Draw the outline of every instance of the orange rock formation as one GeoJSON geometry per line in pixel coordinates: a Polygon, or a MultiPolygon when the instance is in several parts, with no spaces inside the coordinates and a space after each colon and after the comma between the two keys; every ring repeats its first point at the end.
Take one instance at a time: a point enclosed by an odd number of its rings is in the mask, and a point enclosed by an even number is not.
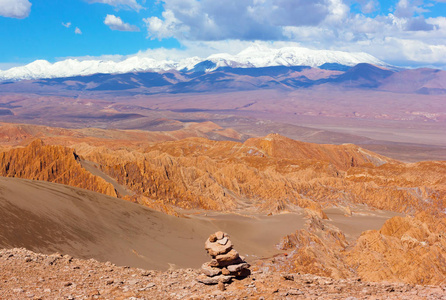
{"type": "Polygon", "coordinates": [[[0,153],[0,176],[21,178],[53,182],[82,188],[116,197],[117,195],[112,185],[101,178],[93,175],[82,168],[78,161],[79,158],[75,152],[71,149],[60,146],[45,146],[41,140],[36,140],[24,148],[17,148],[6,152],[0,153]]]}
{"type": "MultiPolygon", "coordinates": [[[[51,181],[89,189],[110,195],[117,196],[112,185],[82,168],[76,159],[76,155],[95,163],[107,174],[135,194],[124,198],[175,215],[175,208],[229,211],[262,211],[272,213],[294,210],[299,207],[307,208],[310,217],[306,230],[300,230],[284,238],[280,246],[290,254],[271,267],[280,270],[292,270],[339,278],[355,276],[372,281],[384,280],[426,284],[438,284],[446,279],[446,244],[444,234],[446,230],[446,162],[424,162],[405,164],[382,156],[353,145],[324,145],[304,143],[273,134],[266,137],[249,139],[245,143],[192,138],[156,143],[143,142],[139,134],[126,140],[124,132],[114,132],[108,142],[95,131],[94,135],[70,145],[76,150],[58,146],[44,146],[39,140],[24,148],[17,148],[0,154],[0,175],[51,181]],[[321,209],[341,205],[351,214],[350,207],[364,204],[373,208],[405,213],[410,216],[390,219],[380,230],[364,232],[357,241],[348,241],[340,230],[333,226],[328,226],[322,220],[327,217],[321,209]]],[[[202,125],[204,131],[220,130],[209,123],[202,125]]],[[[70,137],[52,139],[55,143],[64,144],[70,137]]],[[[227,136],[236,138],[236,133],[226,132],[227,136]]]]}

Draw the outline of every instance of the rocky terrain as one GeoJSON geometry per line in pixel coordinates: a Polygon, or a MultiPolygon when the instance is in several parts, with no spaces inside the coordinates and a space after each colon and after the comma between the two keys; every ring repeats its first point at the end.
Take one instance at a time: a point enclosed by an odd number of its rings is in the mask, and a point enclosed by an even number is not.
{"type": "Polygon", "coordinates": [[[256,270],[249,276],[241,280],[236,280],[220,289],[215,285],[204,285],[195,280],[200,271],[192,269],[182,269],[166,271],[151,271],[123,266],[117,266],[109,262],[102,263],[92,259],[80,260],[67,255],[56,254],[44,255],[21,249],[2,249],[0,253],[1,272],[0,277],[0,298],[5,299],[192,299],[446,299],[446,286],[426,286],[381,282],[368,282],[357,279],[337,280],[325,277],[295,273],[285,273],[275,272],[265,268],[256,270]]]}
{"type": "MultiPolygon", "coordinates": [[[[63,132],[63,129],[37,128],[45,139],[26,144],[34,136],[30,127],[25,126],[23,139],[6,141],[0,156],[1,176],[50,181],[90,190],[114,197],[91,201],[100,197],[78,191],[73,193],[61,188],[56,198],[51,191],[52,203],[66,207],[59,212],[46,204],[41,208],[41,198],[31,199],[31,189],[24,198],[19,196],[2,204],[2,218],[8,221],[0,234],[7,237],[7,247],[26,247],[47,253],[53,249],[38,239],[14,240],[14,224],[23,219],[18,212],[23,210],[25,218],[39,224],[55,224],[61,229],[56,238],[64,254],[82,253],[82,257],[106,258],[100,241],[105,237],[117,250],[111,260],[129,263],[134,266],[148,265],[163,269],[169,262],[179,267],[184,261],[177,257],[176,262],[150,257],[150,251],[163,251],[163,245],[171,245],[169,252],[174,254],[181,240],[166,233],[186,231],[186,237],[193,233],[194,239],[187,241],[188,249],[184,254],[196,265],[201,256],[189,253],[195,248],[193,241],[209,234],[205,229],[223,230],[218,226],[247,227],[233,237],[237,242],[251,240],[241,244],[242,249],[254,256],[248,261],[255,270],[268,270],[276,275],[285,272],[297,272],[332,278],[336,280],[358,278],[364,281],[432,285],[442,285],[446,277],[446,216],[446,163],[442,161],[404,163],[375,153],[352,144],[338,145],[304,143],[275,134],[243,141],[218,141],[197,137],[182,139],[172,136],[166,141],[143,140],[143,131],[107,131],[95,129],[63,132]],[[275,230],[264,249],[259,248],[265,238],[246,234],[262,228],[269,231],[275,230]],[[119,215],[127,210],[134,212],[131,221],[119,215]],[[125,202],[117,197],[143,205],[123,206],[125,202]],[[78,247],[86,235],[90,246],[78,247]],[[160,242],[151,244],[144,229],[149,230],[150,237],[160,242]],[[150,211],[147,207],[175,216],[168,216],[150,211]],[[77,214],[67,218],[66,210],[77,214]],[[70,143],[68,133],[76,135],[70,143]],[[116,230],[123,233],[117,237],[113,234],[116,230]]],[[[223,131],[212,122],[198,125],[202,132],[223,131]]],[[[11,193],[9,186],[7,181],[0,190],[6,195],[11,193]]],[[[25,236],[35,237],[34,228],[23,230],[25,236]]],[[[169,135],[159,133],[164,138],[169,135]]]]}
{"type": "Polygon", "coordinates": [[[444,284],[446,276],[446,241],[444,234],[446,227],[445,219],[435,220],[427,224],[422,222],[423,216],[419,215],[415,217],[401,217],[397,216],[387,220],[381,229],[364,231],[355,241],[348,240],[344,232],[335,226],[323,223],[316,218],[310,219],[305,229],[301,229],[283,238],[279,245],[280,249],[289,251],[286,255],[260,261],[259,265],[277,271],[290,271],[314,274],[339,279],[356,277],[365,281],[382,282],[401,282],[415,284],[444,284]],[[437,228],[433,228],[432,224],[436,224],[437,228]]]}
{"type": "Polygon", "coordinates": [[[97,176],[95,176],[86,170],[80,165],[78,156],[73,150],[65,147],[45,145],[40,140],[36,140],[24,148],[13,149],[7,152],[0,153],[0,176],[22,178],[47,181],[64,184],[76,187],[79,187],[98,192],[111,196],[118,196],[112,184],[97,176]]]}

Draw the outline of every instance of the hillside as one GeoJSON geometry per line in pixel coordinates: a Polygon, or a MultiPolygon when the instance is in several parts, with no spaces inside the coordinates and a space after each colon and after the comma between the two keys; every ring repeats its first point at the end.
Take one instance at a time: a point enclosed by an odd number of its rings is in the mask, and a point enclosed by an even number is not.
{"type": "MultiPolygon", "coordinates": [[[[0,200],[0,216],[2,221],[0,225],[0,248],[24,247],[34,251],[49,254],[56,252],[62,253],[85,259],[94,258],[103,262],[108,261],[121,265],[165,270],[170,267],[197,268],[207,259],[202,245],[210,231],[223,230],[234,233],[232,239],[243,254],[249,254],[250,258],[265,257],[278,253],[274,245],[281,237],[283,232],[287,226],[301,228],[304,216],[300,213],[271,217],[259,216],[255,218],[235,215],[193,216],[186,218],[178,218],[154,211],[146,207],[104,195],[73,187],[40,181],[0,177],[0,189],[2,196],[0,200]],[[236,230],[242,224],[246,224],[243,230],[236,230]],[[264,236],[263,232],[268,232],[268,236],[264,236]]],[[[378,225],[383,221],[377,219],[378,225]]]]}
{"type": "MultiPolygon", "coordinates": [[[[190,214],[185,218],[172,217],[126,201],[79,189],[52,183],[11,178],[0,178],[0,190],[3,196],[0,200],[0,215],[2,219],[0,226],[0,248],[24,247],[37,252],[49,254],[57,252],[63,255],[41,256],[30,253],[25,253],[29,259],[18,259],[23,251],[0,257],[8,261],[2,265],[3,274],[18,274],[22,269],[8,269],[11,264],[24,263],[26,269],[32,267],[34,271],[17,282],[8,279],[3,283],[15,288],[31,289],[32,274],[37,274],[41,277],[58,276],[57,284],[61,284],[57,267],[89,264],[72,258],[95,259],[106,263],[101,266],[118,270],[129,270],[115,265],[164,270],[188,267],[198,268],[207,258],[203,249],[203,242],[211,231],[220,230],[231,232],[231,238],[239,250],[253,266],[254,274],[277,278],[277,288],[284,288],[280,274],[286,272],[299,283],[301,278],[341,283],[346,282],[295,273],[305,273],[337,279],[360,278],[364,281],[378,281],[403,282],[411,284],[442,284],[446,275],[443,264],[445,253],[445,239],[437,233],[444,231],[445,225],[444,219],[432,221],[427,215],[419,214],[416,218],[408,217],[403,218],[387,212],[361,207],[330,209],[325,211],[329,219],[324,221],[310,211],[268,216],[257,214],[222,214],[207,212],[190,214]],[[40,263],[45,263],[45,268],[40,269],[40,263]],[[410,269],[406,266],[411,260],[410,269]]],[[[63,281],[79,284],[71,272],[63,281]]],[[[101,265],[95,263],[95,274],[100,273],[101,265]]],[[[308,293],[314,292],[314,286],[309,286],[308,293]]],[[[197,271],[188,271],[192,277],[197,271]]],[[[144,274],[163,274],[151,272],[144,274]]],[[[7,254],[8,249],[0,252],[7,254]]],[[[82,266],[80,272],[86,271],[82,266]]],[[[348,282],[359,282],[355,279],[348,282]]]]}
{"type": "MultiPolygon", "coordinates": [[[[442,234],[446,229],[446,197],[446,162],[434,161],[407,164],[387,158],[354,145],[329,145],[305,143],[274,134],[265,137],[248,139],[244,142],[216,141],[196,137],[165,142],[133,144],[115,142],[112,148],[96,137],[71,146],[43,145],[41,141],[35,141],[23,148],[14,148],[1,153],[2,175],[58,182],[113,195],[142,205],[131,204],[121,200],[40,181],[19,181],[15,178],[5,178],[1,191],[13,200],[4,199],[6,206],[3,212],[3,247],[24,247],[46,253],[56,251],[122,263],[160,268],[168,263],[184,267],[185,260],[197,267],[202,257],[196,241],[203,239],[211,228],[230,232],[240,251],[246,252],[258,268],[308,273],[340,279],[358,276],[365,280],[403,282],[415,284],[440,284],[446,276],[444,265],[446,242],[442,234]],[[16,240],[15,228],[18,223],[24,232],[18,236],[30,236],[23,240],[16,240]],[[41,235],[51,230],[38,223],[62,229],[55,235],[41,235]],[[175,254],[177,246],[183,249],[187,259],[175,254]],[[194,236],[185,245],[180,236],[194,236]],[[167,216],[149,209],[144,206],[176,216],[167,216]],[[103,247],[117,249],[109,253],[103,252],[103,247]],[[418,263],[405,267],[416,258],[418,263]],[[169,251],[164,250],[166,245],[172,245],[169,251]],[[287,255],[272,256],[286,251],[287,255]],[[153,239],[160,242],[147,245],[153,239]],[[389,272],[386,265],[394,266],[389,272]],[[436,271],[426,274],[427,269],[436,271]]],[[[63,144],[66,139],[53,138],[63,144]]]]}

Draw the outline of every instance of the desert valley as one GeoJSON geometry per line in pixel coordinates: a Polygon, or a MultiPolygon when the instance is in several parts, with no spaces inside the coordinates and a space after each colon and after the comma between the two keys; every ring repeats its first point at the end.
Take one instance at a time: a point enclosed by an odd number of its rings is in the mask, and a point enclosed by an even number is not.
{"type": "Polygon", "coordinates": [[[445,295],[446,257],[446,189],[444,80],[444,71],[393,71],[369,64],[338,71],[310,68],[259,69],[260,75],[233,76],[251,69],[219,70],[195,74],[191,71],[185,75],[196,79],[181,86],[185,91],[166,90],[150,93],[150,86],[138,80],[156,73],[136,73],[128,75],[136,85],[115,90],[124,75],[13,82],[2,85],[0,140],[1,209],[0,246],[6,249],[21,248],[2,253],[2,297],[142,298],[147,297],[248,297],[282,298],[287,296],[307,298],[372,297],[438,298],[445,295]],[[209,234],[219,230],[228,233],[236,248],[251,266],[251,275],[226,286],[224,291],[197,283],[198,269],[206,260],[203,244],[209,234]],[[304,88],[258,86],[282,77],[300,79],[309,74],[327,81],[304,88]],[[233,85],[255,80],[257,85],[252,88],[234,90],[233,85]],[[400,87],[410,85],[415,80],[420,83],[416,91],[402,92],[400,87]],[[420,79],[407,79],[403,72],[422,74],[420,79]],[[84,281],[85,269],[96,279],[84,281]],[[93,88],[106,84],[108,88],[97,91],[93,88]],[[159,278],[172,281],[168,288],[159,278]],[[348,84],[336,78],[348,77],[348,84]],[[185,285],[183,291],[171,285],[185,285]],[[23,275],[25,269],[38,271],[23,275]]]}

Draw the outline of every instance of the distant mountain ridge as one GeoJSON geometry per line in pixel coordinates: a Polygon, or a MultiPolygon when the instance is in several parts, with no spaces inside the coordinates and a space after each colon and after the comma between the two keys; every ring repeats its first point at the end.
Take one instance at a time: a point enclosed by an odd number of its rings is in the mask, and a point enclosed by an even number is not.
{"type": "Polygon", "coordinates": [[[0,81],[0,92],[6,92],[57,93],[63,91],[69,94],[82,92],[95,93],[101,92],[118,93],[122,95],[141,94],[166,94],[239,91],[244,91],[264,89],[271,89],[287,91],[325,85],[348,89],[364,89],[416,94],[446,94],[446,71],[430,69],[403,70],[395,71],[379,66],[366,63],[361,63],[351,67],[338,64],[325,64],[318,68],[314,68],[307,66],[287,66],[249,67],[238,68],[232,67],[219,67],[211,72],[207,70],[215,64],[207,60],[198,64],[191,70],[173,70],[156,72],[152,71],[117,74],[96,74],[92,75],[17,81],[0,81]]]}
{"type": "Polygon", "coordinates": [[[260,68],[281,66],[290,67],[298,66],[317,67],[323,66],[330,69],[337,67],[343,69],[362,63],[367,63],[385,67],[387,64],[366,53],[323,50],[313,50],[301,47],[289,47],[274,49],[258,45],[254,45],[235,55],[224,53],[212,55],[204,59],[197,57],[186,58],[179,61],[167,60],[156,60],[148,57],[134,56],[121,61],[87,60],[69,59],[53,63],[43,60],[37,60],[27,65],[0,71],[0,81],[13,80],[11,81],[50,78],[57,78],[83,76],[98,74],[120,74],[136,72],[160,72],[173,70],[187,72],[210,72],[223,67],[238,68],[260,68]]]}

